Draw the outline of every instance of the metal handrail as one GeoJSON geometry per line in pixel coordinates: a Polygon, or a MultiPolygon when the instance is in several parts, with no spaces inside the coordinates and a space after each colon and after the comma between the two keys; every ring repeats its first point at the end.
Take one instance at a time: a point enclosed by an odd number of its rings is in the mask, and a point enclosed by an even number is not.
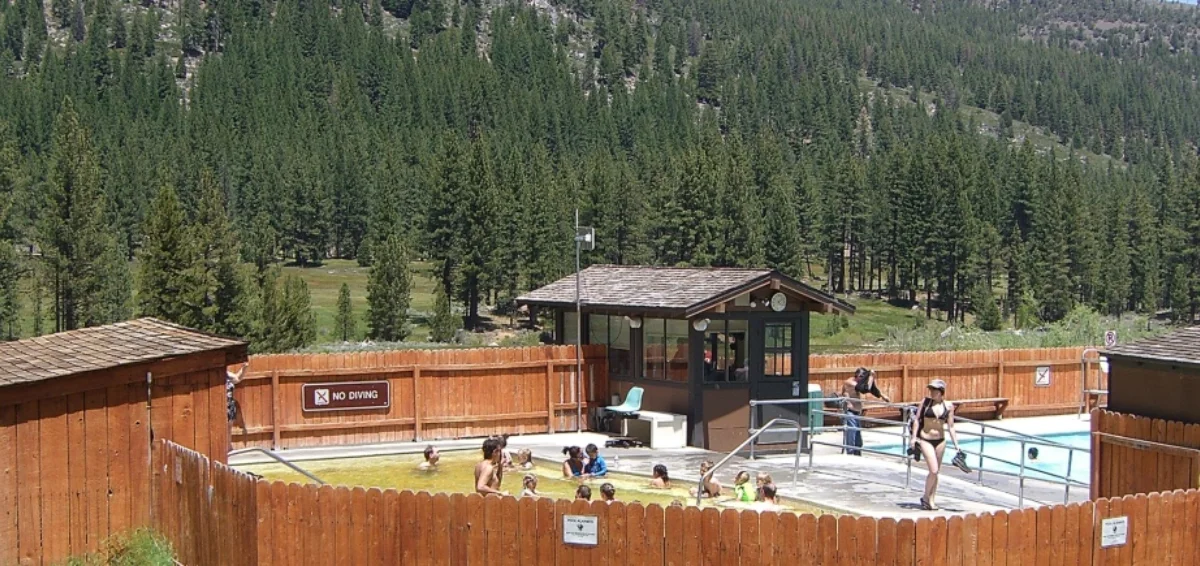
{"type": "Polygon", "coordinates": [[[321,485],[327,485],[324,481],[312,474],[306,471],[280,456],[274,453],[259,447],[250,447],[231,451],[227,454],[230,456],[256,452],[267,456],[272,459],[301,474],[321,485]]]}
{"type": "MultiPolygon", "coordinates": [[[[781,418],[775,418],[770,421],[762,428],[750,434],[747,439],[723,458],[705,473],[701,474],[697,484],[696,501],[698,507],[701,503],[701,499],[704,491],[703,488],[705,480],[712,477],[718,469],[724,465],[738,453],[748,444],[752,443],[759,435],[768,430],[777,423],[781,423],[794,425],[798,431],[801,430],[800,423],[793,420],[781,418]]],[[[793,484],[797,483],[797,477],[799,466],[800,448],[801,444],[798,432],[793,477],[793,484]]]]}
{"type": "Polygon", "coordinates": [[[1103,365],[1106,361],[1106,357],[1099,355],[1102,352],[1097,348],[1086,348],[1081,353],[1080,364],[1081,362],[1081,394],[1079,407],[1077,418],[1082,419],[1087,402],[1087,398],[1089,394],[1105,395],[1108,394],[1108,389],[1088,389],[1088,368],[1091,363],[1096,363],[1101,364],[1101,366],[1097,382],[1099,386],[1103,381],[1103,365]],[[1088,359],[1089,352],[1097,354],[1099,358],[1093,359],[1088,359]]]}
{"type": "MultiPolygon", "coordinates": [[[[956,431],[957,433],[980,438],[980,448],[978,452],[959,449],[962,453],[979,457],[977,483],[982,486],[984,472],[1018,478],[1018,505],[1023,508],[1027,464],[1026,457],[1028,444],[1068,450],[1067,475],[1059,475],[1049,471],[1037,470],[1035,480],[1064,486],[1064,503],[1069,503],[1071,486],[1086,487],[1088,484],[1071,479],[1075,450],[1087,452],[1087,448],[1081,448],[1016,431],[1011,429],[956,416],[954,421],[980,426],[979,432],[969,431],[956,431]],[[1021,462],[1015,462],[983,453],[987,438],[1020,442],[1021,462]],[[1015,474],[998,470],[985,470],[983,465],[984,459],[1019,467],[1019,472],[1015,474]],[[987,435],[988,429],[1005,433],[1007,436],[996,437],[987,435]]],[[[889,431],[873,431],[873,433],[901,436],[903,446],[909,445],[912,411],[918,403],[891,403],[867,399],[857,399],[867,405],[899,408],[903,417],[901,422],[858,415],[859,422],[887,424],[899,424],[903,427],[900,433],[889,431]]],[[[766,427],[760,430],[755,429],[756,415],[755,407],[765,405],[805,405],[816,402],[841,401],[843,397],[815,398],[756,400],[750,400],[750,437],[736,451],[741,450],[746,444],[750,444],[750,458],[754,458],[754,441],[766,427]]],[[[905,461],[907,470],[905,488],[910,489],[912,456],[907,453],[895,454],[855,445],[854,449],[901,458],[905,461]]],[[[845,431],[846,425],[814,427],[811,422],[803,428],[797,423],[798,433],[807,433],[810,438],[817,432],[845,431]]],[[[843,443],[810,440],[808,444],[839,447],[844,451],[851,447],[843,443]]],[[[843,416],[842,412],[828,412],[822,408],[811,412],[822,415],[843,416]]],[[[798,472],[800,444],[798,437],[797,458],[794,471],[794,483],[798,472]]],[[[813,450],[809,449],[809,470],[813,467],[813,450]]],[[[784,419],[772,419],[771,424],[784,419]]]]}

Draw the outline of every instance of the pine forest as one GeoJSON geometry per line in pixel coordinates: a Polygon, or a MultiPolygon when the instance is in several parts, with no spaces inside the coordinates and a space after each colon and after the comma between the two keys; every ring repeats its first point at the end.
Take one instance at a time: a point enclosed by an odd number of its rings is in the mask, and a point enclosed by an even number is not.
{"type": "Polygon", "coordinates": [[[414,339],[413,289],[429,278],[432,310],[419,318],[433,341],[449,341],[511,312],[514,296],[574,272],[574,210],[598,237],[583,263],[773,267],[833,293],[879,300],[925,318],[994,332],[1057,323],[1080,311],[1191,324],[1200,307],[1200,14],[1194,6],[1134,0],[377,0],[361,4],[347,0],[0,0],[0,338],[15,339],[149,315],[250,341],[255,352],[288,351],[323,341],[414,339]],[[335,260],[361,266],[369,275],[364,285],[332,287],[330,327],[319,331],[308,274],[335,260]]]}

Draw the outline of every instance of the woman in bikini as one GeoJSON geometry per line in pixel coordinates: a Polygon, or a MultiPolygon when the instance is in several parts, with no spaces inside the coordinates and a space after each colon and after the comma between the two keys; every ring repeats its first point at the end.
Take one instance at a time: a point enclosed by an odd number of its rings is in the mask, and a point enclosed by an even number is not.
{"type": "Polygon", "coordinates": [[[924,399],[912,424],[912,436],[915,440],[915,447],[926,462],[928,473],[925,484],[924,496],[920,499],[921,507],[926,510],[937,510],[934,500],[938,483],[938,477],[945,450],[945,439],[947,432],[957,451],[959,446],[954,427],[954,405],[945,400],[946,383],[940,379],[935,379],[928,384],[929,396],[924,399]]]}

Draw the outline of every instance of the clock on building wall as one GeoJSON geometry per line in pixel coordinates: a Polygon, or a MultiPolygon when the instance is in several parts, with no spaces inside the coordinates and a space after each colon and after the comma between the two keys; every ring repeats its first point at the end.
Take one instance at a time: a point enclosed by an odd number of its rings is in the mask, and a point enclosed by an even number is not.
{"type": "Polygon", "coordinates": [[[770,299],[770,305],[771,309],[777,312],[781,312],[786,308],[787,302],[787,296],[780,292],[775,292],[770,299]]]}

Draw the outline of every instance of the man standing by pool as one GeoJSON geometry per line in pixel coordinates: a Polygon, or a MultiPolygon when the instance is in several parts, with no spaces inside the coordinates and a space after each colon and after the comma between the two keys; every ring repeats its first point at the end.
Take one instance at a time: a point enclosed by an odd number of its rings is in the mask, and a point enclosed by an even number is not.
{"type": "Polygon", "coordinates": [[[494,437],[484,440],[482,447],[483,459],[475,466],[475,491],[481,495],[495,494],[500,495],[508,495],[501,491],[502,471],[500,441],[494,437]]]}
{"type": "Polygon", "coordinates": [[[874,371],[859,367],[854,374],[843,383],[844,411],[843,419],[844,425],[844,432],[843,449],[847,455],[861,455],[862,440],[860,419],[863,413],[862,394],[869,393],[887,403],[891,402],[889,397],[880,392],[875,382],[876,375],[874,371]]]}

